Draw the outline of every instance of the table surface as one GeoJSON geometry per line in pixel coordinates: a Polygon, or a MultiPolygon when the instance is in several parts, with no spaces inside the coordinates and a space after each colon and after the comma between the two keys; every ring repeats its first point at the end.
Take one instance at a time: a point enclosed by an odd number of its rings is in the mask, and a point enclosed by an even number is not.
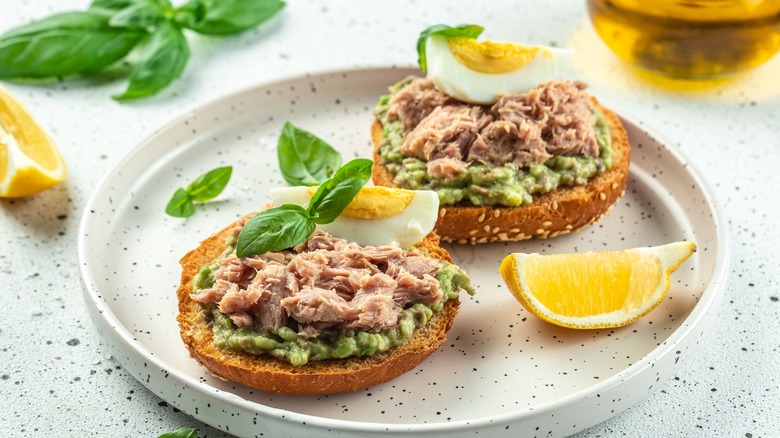
{"type": "MultiPolygon", "coordinates": [[[[733,253],[724,298],[715,324],[675,376],[641,402],[609,420],[579,433],[578,437],[617,436],[696,436],[771,437],[780,429],[780,263],[780,199],[774,181],[780,161],[780,57],[743,76],[707,89],[670,91],[644,82],[606,48],[590,25],[583,2],[561,1],[536,2],[511,0],[486,2],[402,0],[385,2],[291,0],[280,16],[257,29],[233,37],[209,38],[188,34],[192,56],[182,77],[156,97],[125,105],[109,98],[123,89],[124,81],[103,77],[30,85],[3,83],[54,137],[70,169],[67,182],[32,198],[0,201],[0,280],[9,311],[0,321],[0,413],[3,436],[151,436],[182,427],[197,427],[202,438],[228,436],[184,414],[150,392],[123,369],[107,352],[89,318],[82,294],[77,265],[76,238],[79,221],[89,196],[102,178],[129,150],[169,120],[221,96],[260,83],[313,71],[391,64],[408,65],[416,61],[415,43],[419,31],[432,23],[480,23],[487,29],[486,37],[576,48],[575,66],[591,91],[606,103],[660,131],[689,157],[714,189],[727,217],[733,253]]],[[[87,0],[0,1],[0,32],[59,11],[85,9],[87,0]]]]}

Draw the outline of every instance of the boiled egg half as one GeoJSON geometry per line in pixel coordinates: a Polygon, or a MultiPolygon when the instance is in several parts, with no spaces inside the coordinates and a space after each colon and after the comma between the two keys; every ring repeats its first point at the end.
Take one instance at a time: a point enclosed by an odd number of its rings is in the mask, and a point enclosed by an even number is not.
{"type": "MultiPolygon", "coordinates": [[[[364,245],[396,245],[405,248],[422,241],[433,229],[438,216],[439,198],[434,191],[417,191],[374,186],[362,187],[358,194],[337,219],[329,224],[318,224],[317,227],[337,237],[364,245]]],[[[293,204],[307,208],[312,196],[316,193],[317,187],[283,187],[270,189],[269,196],[274,205],[293,204]]]]}
{"type": "Polygon", "coordinates": [[[572,50],[540,46],[519,44],[511,42],[478,41],[472,38],[451,37],[433,35],[427,38],[425,48],[427,59],[427,74],[440,90],[461,101],[478,104],[491,104],[498,100],[502,95],[525,92],[546,81],[558,78],[572,78],[572,50]]]}

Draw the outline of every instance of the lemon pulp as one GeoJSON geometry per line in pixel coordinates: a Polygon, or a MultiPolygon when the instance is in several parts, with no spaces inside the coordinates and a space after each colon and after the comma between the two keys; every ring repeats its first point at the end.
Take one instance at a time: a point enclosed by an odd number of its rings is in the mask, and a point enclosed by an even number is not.
{"type": "Polygon", "coordinates": [[[577,254],[563,254],[529,258],[524,267],[524,274],[527,286],[538,300],[551,311],[559,315],[571,317],[580,317],[622,310],[630,312],[639,308],[650,299],[655,292],[663,274],[659,260],[655,257],[648,256],[638,253],[621,254],[616,252],[577,254]]]}
{"type": "Polygon", "coordinates": [[[57,169],[59,162],[56,155],[51,153],[50,141],[48,137],[24,109],[13,99],[0,99],[0,143],[5,155],[5,161],[0,155],[0,166],[7,167],[9,142],[11,138],[16,139],[17,146],[21,151],[45,170],[50,172],[57,169]]]}
{"type": "Polygon", "coordinates": [[[36,194],[61,182],[66,176],[65,164],[59,151],[46,133],[19,102],[4,88],[0,86],[0,197],[22,197],[36,194]]]}

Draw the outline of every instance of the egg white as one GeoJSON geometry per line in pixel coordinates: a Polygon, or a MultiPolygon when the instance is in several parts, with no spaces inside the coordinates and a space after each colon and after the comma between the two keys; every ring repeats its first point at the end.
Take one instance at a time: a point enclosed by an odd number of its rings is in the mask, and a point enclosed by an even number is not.
{"type": "Polygon", "coordinates": [[[460,63],[453,55],[446,38],[441,36],[430,36],[426,42],[427,74],[439,89],[458,100],[478,104],[490,104],[498,100],[502,95],[525,92],[546,81],[558,78],[573,78],[572,50],[539,46],[528,46],[540,48],[535,57],[527,64],[513,71],[497,74],[482,73],[475,71],[460,63]]]}
{"type": "MultiPolygon", "coordinates": [[[[415,191],[414,198],[404,210],[397,214],[389,217],[377,219],[362,219],[340,216],[333,222],[329,224],[318,224],[317,227],[337,237],[363,245],[377,246],[382,245],[397,245],[404,249],[423,240],[433,229],[438,216],[439,199],[437,194],[432,190],[415,191]]],[[[269,190],[269,196],[274,205],[293,204],[307,208],[311,197],[307,187],[282,187],[269,190]]]]}

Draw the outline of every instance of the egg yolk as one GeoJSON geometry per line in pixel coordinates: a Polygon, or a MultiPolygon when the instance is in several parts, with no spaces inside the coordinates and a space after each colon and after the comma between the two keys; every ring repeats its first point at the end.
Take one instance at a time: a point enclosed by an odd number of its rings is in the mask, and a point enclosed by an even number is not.
{"type": "Polygon", "coordinates": [[[509,42],[496,42],[488,40],[480,42],[474,39],[466,38],[450,38],[448,42],[450,50],[458,62],[470,69],[481,73],[492,74],[499,74],[511,72],[523,67],[532,61],[539,51],[547,52],[541,48],[521,45],[509,42]]]}
{"type": "MultiPolygon", "coordinates": [[[[368,186],[361,189],[353,200],[346,208],[342,214],[342,216],[359,219],[381,219],[393,216],[398,214],[405,210],[412,201],[415,196],[415,191],[377,186],[368,186]]],[[[317,186],[308,188],[309,195],[313,196],[317,189],[317,186]]]]}

